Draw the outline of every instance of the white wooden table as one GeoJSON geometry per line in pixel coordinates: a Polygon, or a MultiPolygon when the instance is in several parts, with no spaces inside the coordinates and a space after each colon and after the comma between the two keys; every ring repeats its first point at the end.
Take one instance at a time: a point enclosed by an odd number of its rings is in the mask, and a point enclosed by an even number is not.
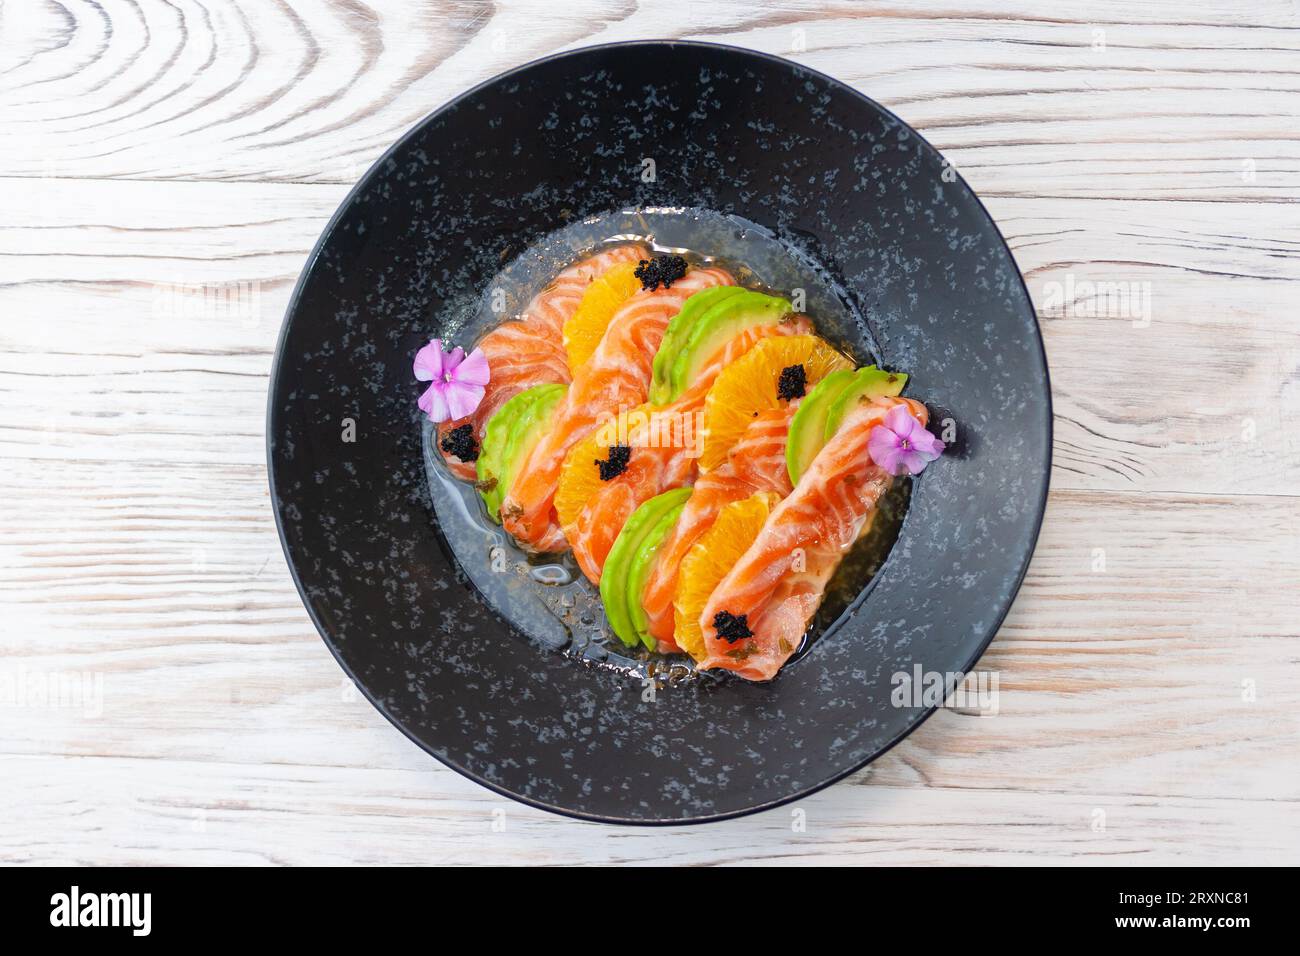
{"type": "Polygon", "coordinates": [[[8,0],[0,10],[0,862],[82,863],[637,862],[1296,862],[1300,841],[1300,8],[1293,0],[823,2],[616,3],[612,0],[333,3],[322,0],[8,0]],[[785,55],[853,84],[901,114],[947,155],[985,200],[1016,254],[1039,308],[1056,392],[1056,444],[1050,508],[1028,580],[982,667],[1000,672],[1000,714],[983,718],[942,711],[870,769],[800,804],[807,829],[793,828],[791,808],[710,827],[652,830],[577,823],[507,802],[428,759],[356,695],[312,628],[291,583],[276,537],[264,473],[263,414],[272,349],[291,287],[327,218],[368,164],[423,115],[474,83],[537,56],[592,43],[654,36],[725,41],[785,55]],[[1138,306],[1097,294],[1096,281],[1134,283],[1138,306]]]}

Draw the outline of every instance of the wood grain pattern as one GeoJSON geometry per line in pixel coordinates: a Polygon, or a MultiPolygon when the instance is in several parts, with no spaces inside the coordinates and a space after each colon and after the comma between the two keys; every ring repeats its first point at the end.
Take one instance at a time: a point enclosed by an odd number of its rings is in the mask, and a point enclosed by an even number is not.
{"type": "Polygon", "coordinates": [[[1030,862],[1088,865],[1233,861],[1245,857],[1264,863],[1292,862],[1294,851],[1276,840],[1293,826],[1294,806],[1269,800],[1138,799],[1078,794],[997,792],[983,796],[946,788],[841,784],[794,806],[698,829],[615,828],[557,818],[507,801],[445,770],[374,771],[300,768],[173,761],[164,777],[149,760],[8,758],[2,767],[27,798],[21,803],[0,797],[0,809],[21,815],[39,838],[16,841],[0,830],[0,855],[9,862],[137,864],[180,858],[197,865],[496,864],[539,866],[585,863],[662,865],[775,864],[1019,864],[1030,862]],[[95,787],[99,799],[88,806],[82,790],[95,787]],[[1254,823],[1243,832],[1244,816],[1254,823]]]}
{"type": "Polygon", "coordinates": [[[1300,845],[1300,590],[1300,330],[1293,305],[1300,272],[1300,17],[1295,4],[1072,2],[622,4],[613,0],[484,3],[60,2],[0,5],[0,602],[0,678],[99,675],[76,686],[88,699],[0,698],[0,861],[50,863],[650,862],[1293,862],[1300,845]],[[273,345],[290,290],[315,239],[351,183],[402,132],[445,99],[509,66],[574,45],[654,35],[719,40],[786,55],[852,83],[918,127],[979,191],[1012,247],[1039,309],[1055,387],[1056,441],[1052,496],[1040,546],[1020,597],[981,666],[1000,675],[996,717],[942,712],[866,771],[798,806],[707,828],[648,831],[573,823],[503,801],[429,760],[362,701],[322,646],[295,594],[274,531],[264,473],[263,412],[273,345]],[[1131,283],[1150,309],[1118,309],[1098,283],[1131,283]]]}
{"type": "Polygon", "coordinates": [[[917,127],[957,165],[983,195],[1189,198],[1219,201],[1296,200],[1300,153],[1295,140],[1294,97],[1300,84],[1300,42],[1292,0],[1267,0],[1245,7],[1230,0],[1200,0],[1192,6],[1080,0],[1055,4],[935,1],[899,4],[725,0],[708,4],[641,5],[610,0],[568,0],[559,16],[552,1],[347,3],[111,2],[6,4],[0,28],[15,38],[0,61],[0,140],[20,147],[5,163],[13,174],[33,176],[350,182],[399,135],[448,97],[524,61],[582,44],[655,37],[730,41],[789,57],[856,85],[917,127]]]}

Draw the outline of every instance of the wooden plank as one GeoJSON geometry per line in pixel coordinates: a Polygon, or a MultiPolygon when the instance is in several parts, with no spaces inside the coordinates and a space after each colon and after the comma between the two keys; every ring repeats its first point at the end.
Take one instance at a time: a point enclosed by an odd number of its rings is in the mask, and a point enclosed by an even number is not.
{"type": "Polygon", "coordinates": [[[381,771],[89,758],[5,758],[0,768],[15,785],[0,790],[0,807],[7,819],[22,818],[33,840],[0,829],[0,861],[10,863],[130,865],[168,863],[199,865],[510,864],[540,866],[584,863],[666,865],[865,863],[902,865],[1067,863],[1077,865],[1291,863],[1296,823],[1295,804],[1253,799],[1119,798],[1081,793],[976,793],[962,790],[840,785],[792,806],[702,828],[626,828],[566,820],[504,800],[445,770],[381,771]]]}
{"type": "Polygon", "coordinates": [[[497,73],[533,58],[592,43],[654,36],[732,42],[785,56],[842,79],[896,111],[946,152],[983,195],[1172,198],[1241,202],[1296,199],[1300,152],[1295,121],[1300,94],[1300,37],[1291,0],[1241,5],[1224,0],[1196,3],[1194,15],[1169,7],[1075,0],[1044,7],[1021,0],[870,5],[852,2],[779,2],[759,6],[738,0],[650,9],[590,0],[569,3],[559,18],[547,0],[519,0],[491,7],[448,0],[421,5],[389,0],[354,9],[325,3],[201,5],[193,1],[101,5],[75,0],[63,5],[5,5],[0,27],[17,38],[0,58],[0,142],[13,144],[0,155],[0,175],[352,182],[389,144],[436,106],[497,73]]]}
{"type": "Polygon", "coordinates": [[[1039,313],[1051,369],[1055,415],[1054,486],[1076,488],[1295,495],[1300,491],[1300,329],[1292,319],[1290,302],[1300,280],[1300,222],[1284,204],[993,199],[989,208],[1012,248],[1039,313]]]}

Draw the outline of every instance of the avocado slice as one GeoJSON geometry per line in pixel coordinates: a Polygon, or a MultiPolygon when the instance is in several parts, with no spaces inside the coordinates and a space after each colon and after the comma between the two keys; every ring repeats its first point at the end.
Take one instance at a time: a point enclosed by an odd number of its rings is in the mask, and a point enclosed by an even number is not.
{"type": "Polygon", "coordinates": [[[837,396],[830,406],[824,430],[824,442],[828,442],[838,430],[846,414],[860,402],[881,396],[898,396],[902,391],[908,378],[907,374],[887,372],[872,365],[856,370],[853,382],[837,396]]]}
{"type": "MultiPolygon", "coordinates": [[[[600,592],[606,615],[611,628],[625,645],[633,648],[641,639],[633,622],[628,602],[628,575],[641,544],[665,515],[674,511],[691,493],[691,488],[678,488],[654,497],[641,504],[628,518],[609,552],[601,575],[600,592]]],[[[654,641],[646,635],[647,646],[653,649],[654,641]]],[[[662,543],[662,534],[657,541],[662,543]]]]}
{"type": "Polygon", "coordinates": [[[746,291],[738,286],[714,286],[695,293],[686,299],[680,311],[669,321],[653,361],[651,383],[648,395],[649,401],[654,404],[665,404],[671,400],[669,378],[672,366],[682,342],[698,318],[710,308],[725,299],[746,291]]]}
{"type": "Polygon", "coordinates": [[[693,489],[683,488],[665,493],[662,497],[675,495],[674,502],[662,515],[641,541],[633,557],[627,575],[627,605],[632,626],[638,639],[653,651],[657,642],[648,632],[648,619],[642,604],[642,596],[646,582],[662,545],[671,530],[676,524],[693,489]]]}
{"type": "Polygon", "coordinates": [[[792,485],[797,485],[800,478],[825,442],[825,427],[831,406],[842,391],[849,387],[855,378],[855,370],[841,369],[828,374],[811,389],[801,401],[791,420],[787,436],[786,453],[787,468],[792,485]]]}
{"type": "Polygon", "coordinates": [[[517,469],[549,425],[556,407],[568,391],[566,385],[554,383],[536,385],[513,396],[494,412],[486,425],[476,465],[477,487],[491,518],[499,523],[499,512],[503,499],[510,488],[517,469]]]}
{"type": "Polygon", "coordinates": [[[753,327],[777,324],[794,310],[791,302],[784,298],[746,290],[738,294],[729,296],[714,304],[695,321],[684,339],[680,340],[678,353],[673,362],[667,401],[674,400],[682,394],[704,368],[707,362],[734,337],[753,327]]]}
{"type": "Polygon", "coordinates": [[[810,390],[791,419],[786,448],[787,467],[792,484],[796,485],[821,449],[837,431],[847,411],[859,400],[879,396],[900,394],[907,380],[905,374],[884,372],[874,365],[854,370],[839,370],[831,373],[810,390]]]}

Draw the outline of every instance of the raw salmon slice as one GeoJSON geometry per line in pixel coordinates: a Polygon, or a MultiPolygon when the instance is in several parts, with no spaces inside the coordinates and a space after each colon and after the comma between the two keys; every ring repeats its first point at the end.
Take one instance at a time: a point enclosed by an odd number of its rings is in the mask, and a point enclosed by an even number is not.
{"type": "MultiPolygon", "coordinates": [[[[629,429],[627,437],[632,450],[626,472],[610,481],[601,482],[575,521],[562,528],[582,570],[593,583],[599,583],[608,553],[631,513],[644,502],[668,490],[682,486],[695,477],[698,463],[701,419],[705,398],[718,375],[763,339],[774,336],[805,334],[812,328],[809,319],[800,315],[785,323],[749,328],[727,342],[710,360],[702,372],[677,401],[661,407],[646,410],[658,419],[629,429]]],[[[671,640],[671,627],[664,640],[671,640]]]]}
{"type": "MultiPolygon", "coordinates": [[[[563,326],[576,310],[587,286],[613,266],[642,259],[649,254],[641,245],[622,245],[605,250],[568,267],[532,299],[518,319],[505,322],[478,341],[489,363],[490,377],[483,399],[471,416],[438,425],[439,444],[452,428],[471,424],[475,442],[480,442],[487,422],[495,411],[513,396],[536,385],[571,382],[567,354],[563,344],[563,326]]],[[[453,474],[463,480],[475,480],[475,465],[444,451],[444,458],[453,474]]]]}
{"type": "Polygon", "coordinates": [[[755,681],[770,680],[798,648],[836,567],[867,525],[880,498],[894,478],[873,463],[867,448],[870,432],[893,406],[903,403],[924,426],[929,416],[923,404],[904,398],[878,398],[853,410],[831,440],[819,453],[792,493],[774,509],[756,540],[714,590],[700,618],[707,655],[700,669],[723,668],[755,681]],[[752,636],[732,641],[718,635],[715,620],[720,613],[743,618],[752,636]]]}
{"type": "Polygon", "coordinates": [[[763,491],[775,492],[784,498],[791,490],[785,452],[790,420],[800,404],[797,400],[760,413],[729,452],[723,465],[696,479],[693,490],[677,522],[663,543],[642,595],[642,602],[648,621],[648,631],[658,642],[674,642],[674,601],[678,586],[678,574],[682,560],[703,534],[711,527],[724,506],[763,491]]]}
{"type": "Polygon", "coordinates": [[[668,323],[689,296],[707,287],[735,284],[732,276],[720,268],[693,269],[669,287],[637,292],[614,316],[594,354],[577,371],[564,401],[558,407],[552,428],[538,443],[520,469],[502,507],[503,525],[520,543],[537,551],[563,550],[565,539],[552,506],[560,472],[568,451],[598,426],[603,416],[616,416],[620,410],[630,411],[646,401],[653,359],[668,323]]]}

